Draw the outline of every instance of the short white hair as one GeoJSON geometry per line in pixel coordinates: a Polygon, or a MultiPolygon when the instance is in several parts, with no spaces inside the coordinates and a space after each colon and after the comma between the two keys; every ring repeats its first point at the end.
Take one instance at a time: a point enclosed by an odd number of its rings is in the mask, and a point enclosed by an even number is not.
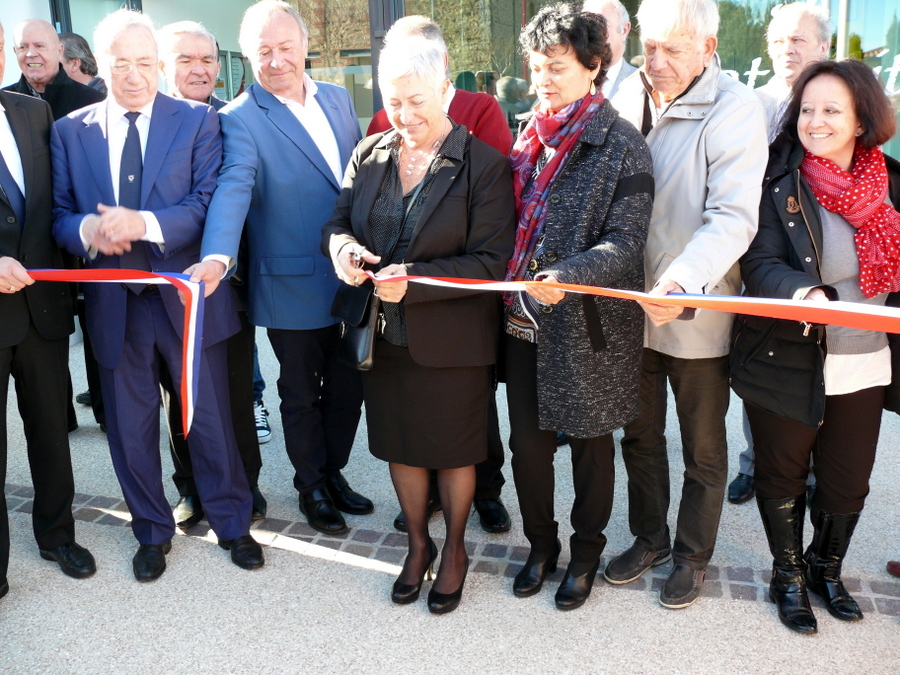
{"type": "Polygon", "coordinates": [[[239,44],[243,54],[252,59],[255,58],[258,48],[259,31],[273,16],[280,12],[284,12],[296,21],[305,42],[308,47],[309,32],[301,15],[293,6],[281,0],[261,0],[246,10],[242,19],[239,36],[239,44]]]}
{"type": "Polygon", "coordinates": [[[641,40],[651,39],[660,40],[681,33],[686,33],[701,41],[717,35],[719,24],[719,13],[715,0],[643,0],[638,10],[637,15],[641,40]]]}
{"type": "Polygon", "coordinates": [[[156,40],[155,28],[151,19],[148,15],[128,9],[120,9],[111,13],[99,22],[94,31],[94,46],[99,70],[108,76],[110,63],[110,51],[112,44],[118,37],[123,32],[134,27],[141,27],[146,29],[157,48],[157,58],[158,56],[158,44],[156,40]]]}
{"type": "Polygon", "coordinates": [[[407,76],[416,77],[432,85],[436,92],[447,79],[445,64],[445,54],[434,41],[416,36],[401,40],[393,40],[387,43],[380,54],[378,66],[378,79],[381,86],[407,76]]]}
{"type": "Polygon", "coordinates": [[[630,16],[627,9],[621,1],[617,0],[585,0],[582,11],[601,14],[606,7],[611,6],[617,13],[619,17],[619,33],[623,33],[625,29],[625,25],[630,22],[630,16]]]}
{"type": "Polygon", "coordinates": [[[210,42],[213,51],[217,56],[218,44],[214,35],[200,23],[186,20],[168,24],[162,28],[157,33],[157,40],[160,56],[163,57],[170,55],[173,51],[176,43],[181,35],[192,35],[204,38],[210,42]]]}
{"type": "Polygon", "coordinates": [[[766,35],[767,41],[771,41],[774,36],[774,29],[787,22],[798,22],[805,16],[811,17],[816,23],[816,37],[820,43],[831,43],[832,30],[828,11],[822,7],[805,2],[794,2],[794,3],[778,5],[771,10],[772,18],[767,28],[766,35]]]}

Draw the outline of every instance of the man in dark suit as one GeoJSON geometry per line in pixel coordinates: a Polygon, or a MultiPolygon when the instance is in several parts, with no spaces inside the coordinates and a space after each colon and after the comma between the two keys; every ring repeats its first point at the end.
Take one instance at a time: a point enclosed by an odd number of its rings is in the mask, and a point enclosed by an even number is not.
{"type": "MultiPolygon", "coordinates": [[[[362,386],[359,374],[338,360],[339,323],[329,312],[339,283],[330,261],[319,251],[320,230],[330,216],[340,189],[343,170],[361,134],[348,91],[333,85],[313,81],[304,71],[309,34],[299,13],[284,1],[264,0],[246,10],[240,31],[242,51],[250,57],[256,82],[220,112],[225,149],[223,167],[209,213],[210,228],[204,236],[202,254],[223,253],[236,258],[245,220],[249,245],[248,285],[250,321],[266,328],[280,366],[279,388],[286,449],[295,470],[294,485],[300,494],[299,506],[312,527],[327,534],[341,534],[348,528],[341,513],[362,514],[372,512],[373,502],[351,490],[341,472],[347,463],[361,412],[362,386]]],[[[215,272],[204,280],[217,281],[215,272]]]]}
{"type": "MultiPolygon", "coordinates": [[[[59,244],[74,254],[86,255],[89,267],[142,269],[158,272],[182,271],[197,264],[206,211],[221,161],[221,140],[217,116],[209,106],[173,99],[157,92],[158,54],[152,23],[146,15],[121,9],[102,20],[95,34],[95,45],[110,91],[110,99],[60,120],[53,126],[54,234],[59,244]]],[[[181,336],[184,309],[174,288],[133,284],[87,284],[85,292],[89,330],[100,367],[112,461],[132,516],[132,529],[140,545],[132,566],[139,582],[157,579],[164,571],[175,523],[163,490],[159,452],[159,370],[167,367],[177,388],[181,383],[181,336]]],[[[262,550],[249,534],[251,495],[236,446],[231,422],[225,361],[225,340],[239,329],[230,293],[213,293],[210,287],[205,310],[198,392],[192,431],[195,480],[210,524],[236,565],[250,570],[263,565],[262,550]]],[[[232,261],[220,258],[205,261],[223,275],[232,261]]]]}
{"type": "MultiPolygon", "coordinates": [[[[44,282],[36,284],[24,267],[52,268],[61,266],[60,253],[52,237],[49,140],[52,115],[46,103],[14,93],[0,92],[0,318],[0,399],[4,406],[0,419],[0,485],[5,481],[7,454],[6,403],[10,375],[14,377],[34,486],[33,527],[42,558],[57,561],[64,573],[76,578],[88,577],[96,571],[93,556],[75,542],[74,521],[71,508],[75,492],[67,434],[66,387],[69,335],[73,330],[72,306],[64,284],[44,282]]],[[[10,547],[6,500],[0,497],[0,598],[9,591],[7,576],[10,547]]],[[[0,24],[0,80],[5,68],[4,35],[0,24]]]]}
{"type": "MultiPolygon", "coordinates": [[[[245,267],[239,259],[236,272],[231,276],[231,288],[234,292],[242,329],[227,340],[228,370],[231,410],[237,444],[253,497],[252,520],[262,519],[266,516],[267,504],[257,485],[262,464],[253,408],[253,353],[255,329],[247,317],[245,267]]],[[[208,104],[218,111],[227,104],[213,94],[220,67],[216,38],[198,22],[183,21],[164,26],[157,34],[160,50],[159,66],[171,96],[208,104]]],[[[161,371],[164,394],[164,401],[169,422],[170,444],[175,470],[173,480],[181,496],[174,510],[176,525],[186,529],[199,522],[204,515],[194,479],[189,444],[184,437],[181,420],[182,410],[168,372],[161,371]]]]}

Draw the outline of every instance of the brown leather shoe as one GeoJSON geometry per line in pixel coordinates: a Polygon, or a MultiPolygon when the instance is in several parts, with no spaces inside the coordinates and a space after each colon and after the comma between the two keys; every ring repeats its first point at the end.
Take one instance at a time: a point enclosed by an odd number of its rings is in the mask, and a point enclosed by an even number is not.
{"type": "Polygon", "coordinates": [[[888,573],[896,577],[900,577],[900,561],[888,561],[886,568],[888,573]]]}

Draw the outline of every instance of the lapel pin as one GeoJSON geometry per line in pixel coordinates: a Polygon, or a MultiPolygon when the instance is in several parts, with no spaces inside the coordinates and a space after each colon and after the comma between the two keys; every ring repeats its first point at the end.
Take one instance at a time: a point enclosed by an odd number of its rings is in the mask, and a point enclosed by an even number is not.
{"type": "Polygon", "coordinates": [[[135,176],[133,175],[128,175],[128,181],[129,183],[133,183],[135,178],[135,176]]]}

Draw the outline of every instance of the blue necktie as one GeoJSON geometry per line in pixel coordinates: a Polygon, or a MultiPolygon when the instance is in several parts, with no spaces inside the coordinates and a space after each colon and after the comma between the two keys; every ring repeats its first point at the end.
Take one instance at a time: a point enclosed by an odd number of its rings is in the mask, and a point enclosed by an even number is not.
{"type": "Polygon", "coordinates": [[[20,229],[24,227],[26,204],[25,198],[9,170],[2,153],[0,153],[0,187],[8,200],[18,221],[20,229]]]}
{"type": "MultiPolygon", "coordinates": [[[[136,124],[140,112],[127,112],[124,116],[128,119],[129,125],[120,163],[119,184],[119,206],[139,211],[141,204],[142,156],[140,137],[136,124]]],[[[133,241],[131,245],[131,250],[123,253],[120,257],[120,266],[126,269],[151,270],[145,241],[133,241]]],[[[125,284],[132,292],[139,294],[147,287],[143,284],[125,284]]]]}

